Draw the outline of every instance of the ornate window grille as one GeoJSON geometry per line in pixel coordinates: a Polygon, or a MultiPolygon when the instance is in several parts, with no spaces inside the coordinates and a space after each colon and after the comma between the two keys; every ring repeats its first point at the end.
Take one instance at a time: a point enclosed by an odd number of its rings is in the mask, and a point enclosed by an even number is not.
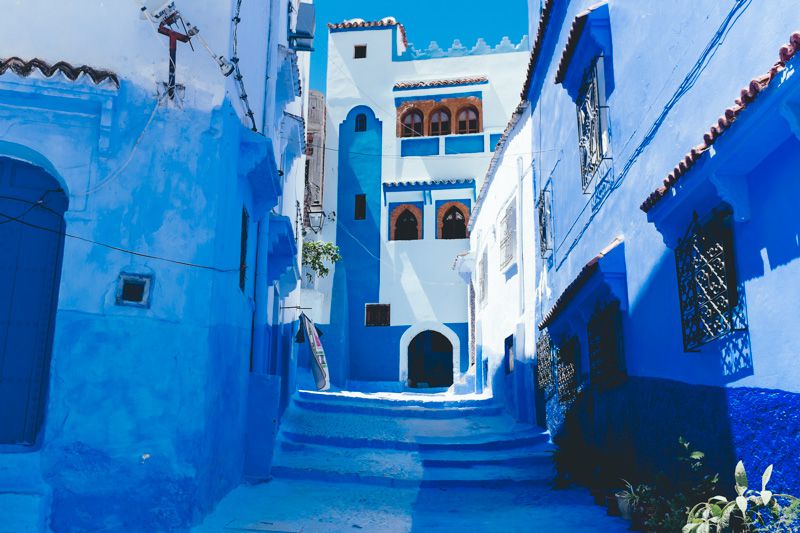
{"type": "Polygon", "coordinates": [[[553,356],[551,340],[549,334],[545,331],[538,337],[536,348],[537,360],[536,371],[537,385],[540,390],[545,393],[545,397],[547,397],[547,393],[552,390],[553,384],[553,356]]]}
{"type": "Polygon", "coordinates": [[[577,104],[577,117],[579,140],[580,166],[583,190],[586,192],[596,171],[600,167],[604,154],[602,123],[600,84],[598,78],[598,63],[603,58],[598,58],[592,64],[587,71],[577,104]]]}
{"type": "Polygon", "coordinates": [[[733,331],[746,328],[742,301],[740,301],[735,275],[733,248],[732,219],[729,212],[716,212],[709,221],[701,224],[696,215],[685,236],[679,243],[675,250],[684,350],[692,351],[733,331]]]}
{"type": "Polygon", "coordinates": [[[590,320],[587,329],[590,370],[590,382],[601,389],[611,387],[619,383],[624,378],[624,361],[622,348],[621,327],[621,317],[619,309],[619,302],[616,301],[596,311],[590,320]]]}
{"type": "Polygon", "coordinates": [[[540,192],[537,208],[538,215],[539,244],[541,256],[544,258],[549,257],[553,249],[552,220],[552,194],[551,185],[549,182],[540,192]]]}
{"type": "Polygon", "coordinates": [[[573,402],[577,395],[578,378],[577,373],[577,366],[579,354],[579,344],[576,337],[572,337],[556,349],[557,357],[556,382],[559,401],[562,404],[569,404],[573,402]]]}
{"type": "Polygon", "coordinates": [[[503,229],[503,237],[500,243],[500,247],[503,255],[500,268],[504,269],[515,261],[517,243],[516,240],[516,202],[513,198],[506,208],[505,212],[500,224],[503,229]]]}

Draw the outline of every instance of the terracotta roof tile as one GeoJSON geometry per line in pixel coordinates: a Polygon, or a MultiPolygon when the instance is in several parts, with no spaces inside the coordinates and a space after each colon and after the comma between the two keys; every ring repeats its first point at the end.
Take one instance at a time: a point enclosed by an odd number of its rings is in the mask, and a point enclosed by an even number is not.
{"type": "Polygon", "coordinates": [[[537,33],[531,51],[530,59],[528,65],[525,80],[522,91],[520,96],[523,101],[527,100],[527,96],[531,86],[533,73],[538,62],[543,44],[544,34],[550,19],[554,5],[554,0],[546,0],[540,16],[537,33]]]}
{"type": "Polygon", "coordinates": [[[552,324],[555,319],[567,306],[572,299],[598,269],[600,261],[602,258],[624,241],[621,237],[616,237],[612,243],[587,262],[576,277],[565,289],[557,299],[549,311],[545,314],[543,320],[537,325],[540,331],[552,324]]]}
{"type": "Polygon", "coordinates": [[[118,77],[114,72],[102,69],[97,69],[85,65],[79,66],[74,66],[66,62],[61,61],[51,65],[43,60],[36,58],[26,61],[18,57],[11,57],[7,58],[0,58],[0,76],[10,70],[21,77],[27,77],[37,70],[48,79],[59,72],[72,81],[76,81],[80,77],[84,75],[88,76],[94,84],[99,85],[107,81],[112,82],[118,89],[120,84],[118,77]]]}
{"type": "Polygon", "coordinates": [[[581,36],[589,15],[592,11],[603,4],[602,3],[591,7],[579,13],[573,20],[563,53],[560,60],[556,75],[555,83],[559,84],[563,82],[566,74],[567,68],[581,36]]]}
{"type": "Polygon", "coordinates": [[[650,194],[640,207],[642,211],[649,212],[667,193],[682,176],[687,173],[702,156],[731,125],[737,120],[739,116],[773,80],[779,72],[785,69],[787,62],[800,52],[800,32],[794,32],[790,38],[790,42],[782,46],[779,50],[779,59],[767,73],[752,79],[748,85],[741,90],[740,95],[735,101],[733,105],[726,109],[718,119],[703,136],[703,142],[690,150],[684,157],[663,180],[663,184],[650,194]]]}
{"type": "Polygon", "coordinates": [[[489,82],[487,76],[473,76],[471,77],[466,77],[450,79],[419,81],[399,82],[394,85],[394,90],[403,89],[428,88],[443,87],[457,85],[476,84],[489,82]]]}
{"type": "Polygon", "coordinates": [[[392,17],[384,17],[386,18],[376,21],[365,21],[361,19],[353,19],[344,21],[340,23],[328,23],[328,29],[347,29],[373,27],[386,27],[397,26],[401,34],[403,40],[404,46],[408,46],[407,38],[404,26],[392,17]]]}

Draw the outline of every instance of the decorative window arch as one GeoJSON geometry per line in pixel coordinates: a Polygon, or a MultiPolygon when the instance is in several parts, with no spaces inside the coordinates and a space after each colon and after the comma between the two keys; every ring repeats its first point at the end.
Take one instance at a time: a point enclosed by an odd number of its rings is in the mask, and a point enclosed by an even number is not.
{"type": "Polygon", "coordinates": [[[356,116],[355,121],[355,132],[365,132],[367,129],[367,116],[363,113],[361,113],[356,116]]]}
{"type": "Polygon", "coordinates": [[[411,109],[402,115],[401,120],[401,137],[420,137],[424,135],[424,115],[419,109],[411,109]]]}
{"type": "Polygon", "coordinates": [[[479,116],[477,109],[475,106],[470,105],[462,108],[458,111],[457,120],[457,134],[468,134],[477,133],[480,131],[479,116]]]}
{"type": "Polygon", "coordinates": [[[429,132],[431,136],[448,135],[451,133],[451,116],[450,111],[442,107],[435,110],[431,113],[430,119],[429,132]]]}
{"type": "Polygon", "coordinates": [[[470,237],[467,228],[469,221],[469,208],[463,201],[452,201],[442,204],[437,211],[437,238],[442,239],[462,239],[470,237]]]}
{"type": "Polygon", "coordinates": [[[418,240],[422,239],[422,230],[423,218],[421,209],[417,206],[412,204],[401,204],[396,206],[392,210],[390,220],[390,240],[418,240]]]}

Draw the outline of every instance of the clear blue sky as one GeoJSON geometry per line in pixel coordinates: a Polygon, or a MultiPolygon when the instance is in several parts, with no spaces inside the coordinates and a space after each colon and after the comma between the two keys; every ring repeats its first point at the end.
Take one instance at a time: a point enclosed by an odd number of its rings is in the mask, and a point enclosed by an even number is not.
{"type": "Polygon", "coordinates": [[[507,35],[516,44],[527,31],[527,0],[315,0],[316,12],[316,31],[311,68],[311,88],[325,92],[327,52],[328,23],[354,18],[360,18],[370,21],[393,16],[405,26],[409,42],[419,49],[426,48],[431,40],[435,40],[444,49],[448,48],[454,39],[459,38],[464,46],[472,47],[480,36],[493,46],[507,35]]]}

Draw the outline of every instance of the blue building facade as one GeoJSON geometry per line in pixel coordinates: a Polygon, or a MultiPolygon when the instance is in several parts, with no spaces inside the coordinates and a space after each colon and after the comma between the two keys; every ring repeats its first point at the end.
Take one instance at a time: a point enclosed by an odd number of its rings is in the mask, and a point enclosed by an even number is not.
{"type": "MultiPolygon", "coordinates": [[[[296,311],[292,293],[299,283],[298,200],[302,200],[304,133],[302,83],[307,71],[296,13],[309,9],[291,1],[241,9],[236,2],[223,2],[203,13],[179,10],[177,17],[194,22],[221,58],[213,58],[178,42],[177,59],[170,59],[165,33],[183,31],[162,12],[150,12],[155,29],[133,4],[110,15],[91,4],[59,8],[12,41],[19,49],[0,51],[0,277],[0,403],[0,529],[16,531],[160,531],[185,529],[200,520],[225,493],[245,479],[267,477],[277,419],[294,384],[296,311]],[[88,27],[104,28],[113,23],[117,29],[114,40],[80,34],[88,27]],[[33,37],[58,32],[66,44],[33,37]],[[166,82],[170,64],[175,67],[176,86],[166,82]],[[243,46],[237,66],[226,59],[243,46]],[[70,47],[70,42],[91,43],[92,47],[70,47]],[[242,19],[229,26],[216,21],[242,19]]],[[[10,26],[32,11],[54,8],[45,1],[11,7],[1,30],[7,35],[20,33],[10,26]]]]}
{"type": "MultiPolygon", "coordinates": [[[[513,380],[515,406],[524,401],[535,409],[520,409],[550,429],[557,443],[581,442],[586,456],[608,476],[650,478],[670,467],[681,436],[706,453],[706,463],[728,482],[738,459],[756,473],[775,463],[775,490],[799,492],[800,365],[796,356],[798,234],[789,189],[798,155],[796,57],[799,42],[795,20],[785,17],[789,2],[775,2],[765,12],[746,2],[673,2],[669,8],[623,1],[591,2],[552,0],[533,6],[537,29],[519,111],[509,125],[490,168],[489,185],[479,194],[473,214],[473,232],[493,223],[492,197],[511,189],[518,176],[504,178],[503,169],[518,165],[509,148],[528,141],[532,156],[520,173],[521,226],[530,228],[524,262],[530,265],[523,290],[527,311],[514,335],[517,369],[533,376],[513,380]]],[[[483,341],[483,352],[501,353],[500,341],[483,341]]],[[[486,238],[473,242],[473,254],[479,262],[486,238]]],[[[501,290],[489,284],[487,299],[503,298],[501,290]]]]}

